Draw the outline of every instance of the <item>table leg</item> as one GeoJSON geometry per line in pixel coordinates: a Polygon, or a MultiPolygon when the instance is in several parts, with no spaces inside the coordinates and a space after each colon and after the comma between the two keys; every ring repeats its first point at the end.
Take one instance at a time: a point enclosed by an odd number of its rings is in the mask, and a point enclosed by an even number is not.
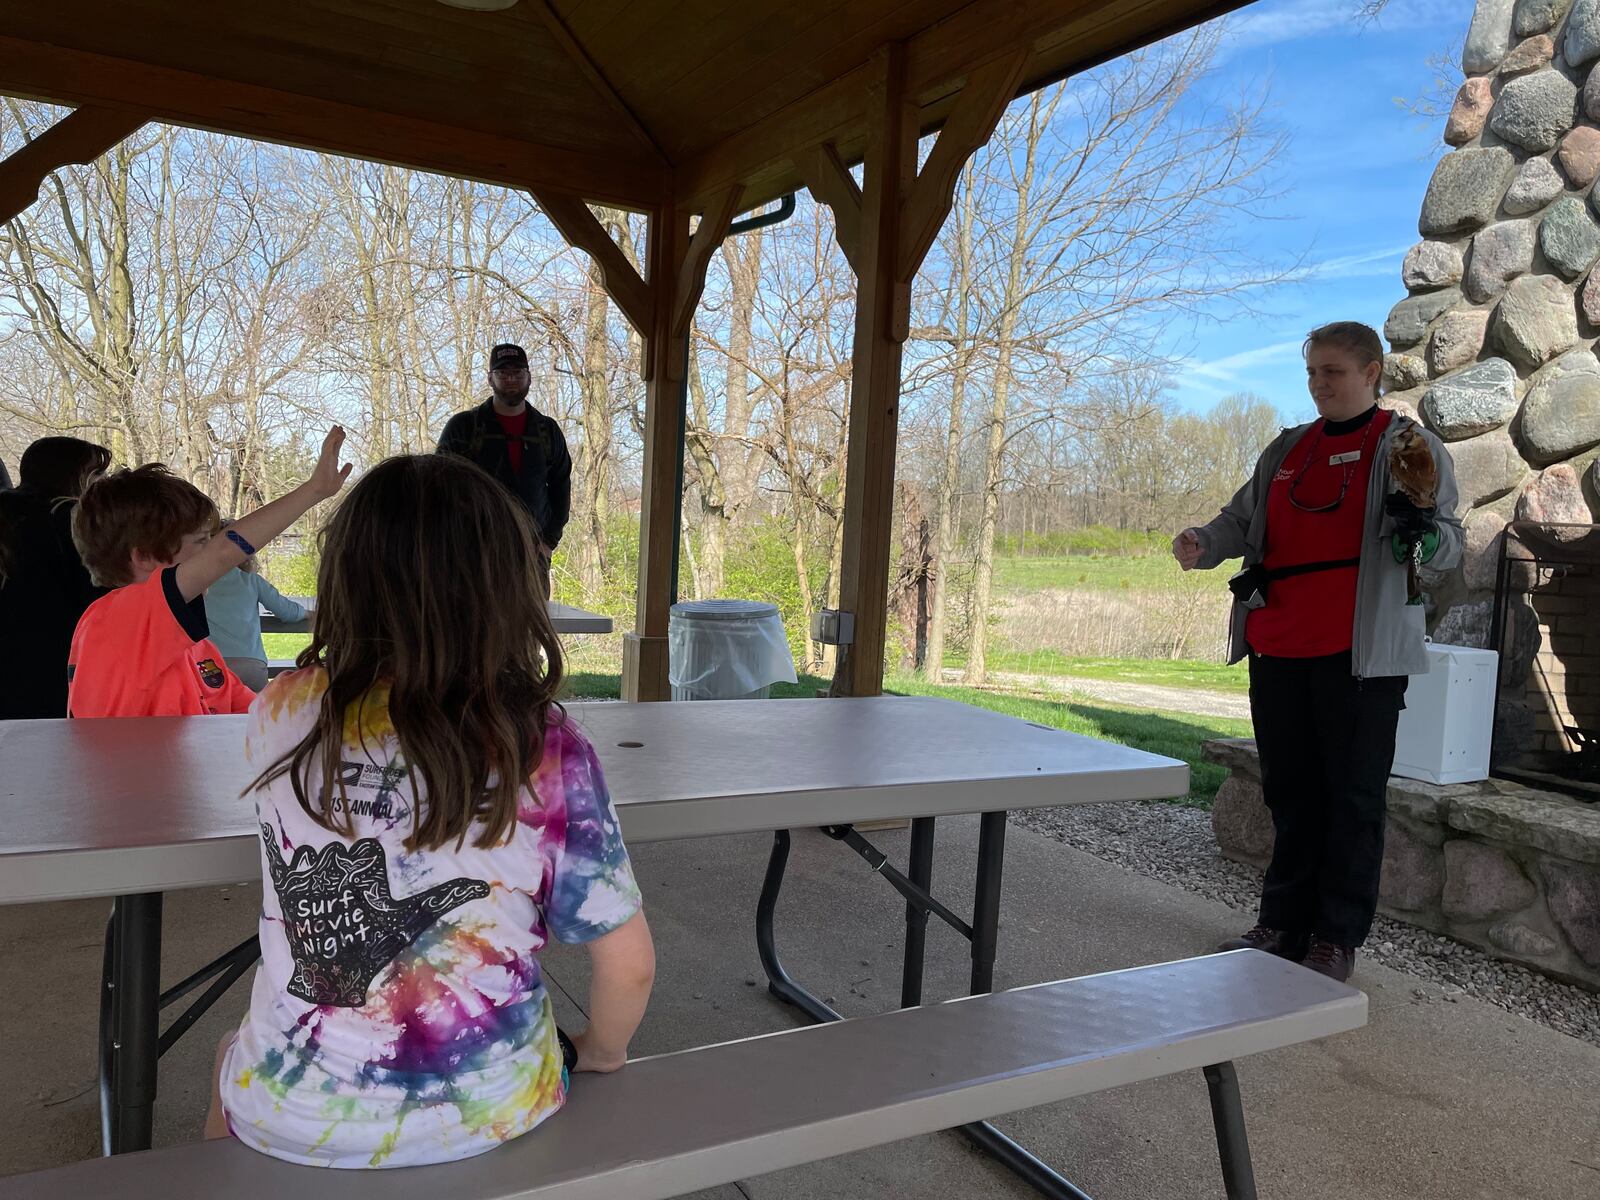
{"type": "Polygon", "coordinates": [[[774,835],[774,842],[758,903],[756,919],[756,939],[759,956],[768,979],[769,993],[797,1007],[819,1023],[841,1020],[841,1015],[794,980],[783,966],[776,947],[774,925],[776,905],[781,889],[792,840],[788,830],[777,830],[774,835]]]}
{"type": "MultiPolygon", "coordinates": [[[[929,904],[971,941],[972,994],[990,991],[997,946],[1007,815],[1003,812],[982,814],[976,875],[973,925],[969,927],[927,894],[931,878],[936,826],[932,817],[913,821],[908,875],[897,879],[880,855],[845,826],[825,831],[848,842],[908,898],[907,931],[902,980],[902,1002],[906,1007],[920,1003],[923,971],[925,928],[929,904]]],[[[771,994],[796,1007],[818,1022],[841,1020],[841,1015],[798,983],[787,972],[778,956],[774,931],[776,904],[781,891],[791,844],[789,830],[777,830],[757,908],[756,941],[771,994]]],[[[1056,1200],[1091,1200],[1080,1189],[989,1123],[981,1122],[961,1127],[967,1137],[1043,1195],[1056,1200]]]]}
{"type": "Polygon", "coordinates": [[[113,1155],[150,1148],[159,1052],[159,1017],[162,893],[146,893],[118,896],[112,919],[115,945],[113,953],[113,1038],[111,1048],[112,1123],[107,1140],[113,1155]]]}
{"type": "Polygon", "coordinates": [[[981,815],[972,925],[970,993],[976,995],[992,991],[994,965],[996,960],[1007,821],[1007,812],[987,812],[981,815]]]}
{"type": "MultiPolygon", "coordinates": [[[[926,907],[908,899],[906,910],[906,927],[902,979],[901,1007],[913,1007],[921,1004],[924,969],[926,931],[929,913],[926,907]]],[[[925,892],[930,891],[936,833],[935,818],[927,817],[912,820],[909,854],[908,879],[925,892]]]]}

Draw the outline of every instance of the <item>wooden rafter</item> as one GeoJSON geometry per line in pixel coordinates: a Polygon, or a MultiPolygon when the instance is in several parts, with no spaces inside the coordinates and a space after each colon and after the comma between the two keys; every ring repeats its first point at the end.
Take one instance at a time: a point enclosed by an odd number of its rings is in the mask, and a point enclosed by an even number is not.
{"type": "Polygon", "coordinates": [[[861,269],[859,255],[862,191],[832,143],[822,143],[796,158],[796,165],[815,199],[828,205],[834,217],[836,239],[850,264],[858,274],[861,269]]]}
{"type": "MultiPolygon", "coordinates": [[[[1040,84],[1091,67],[1241,6],[1246,0],[1197,0],[1193,3],[1086,3],[1082,0],[972,0],[960,10],[906,40],[906,93],[919,107],[919,134],[931,133],[944,122],[959,82],[980,65],[1020,52],[1026,57],[1020,85],[1040,84]]],[[[673,164],[679,203],[696,204],[713,191],[735,181],[747,182],[746,204],[761,204],[791,188],[802,167],[799,157],[813,147],[829,141],[845,152],[845,162],[859,161],[868,111],[867,95],[873,74],[870,64],[863,63],[820,84],[812,92],[722,139],[719,143],[673,164]]]]}
{"type": "Polygon", "coordinates": [[[643,211],[656,202],[668,173],[648,161],[619,160],[616,154],[591,153],[263,86],[15,37],[0,36],[0,93],[77,106],[136,111],[144,118],[436,172],[503,186],[585,197],[596,202],[643,211]]]}
{"type": "Polygon", "coordinates": [[[652,152],[656,165],[665,168],[668,164],[668,159],[658,142],[634,111],[619,94],[609,79],[548,0],[536,0],[536,7],[550,32],[567,56],[608,104],[621,118],[638,140],[652,152]]]}
{"type": "Polygon", "coordinates": [[[1016,51],[972,70],[906,201],[899,232],[897,273],[905,280],[913,278],[948,215],[960,171],[973,154],[988,141],[1016,91],[1027,57],[1025,52],[1016,51]]]}
{"type": "Polygon", "coordinates": [[[106,109],[78,108],[0,162],[0,224],[9,221],[35,202],[44,179],[52,172],[70,164],[85,164],[95,160],[145,124],[143,115],[106,109]]]}
{"type": "Polygon", "coordinates": [[[653,326],[655,298],[650,288],[583,200],[571,196],[535,191],[534,195],[540,207],[571,245],[588,253],[600,267],[605,288],[634,329],[642,336],[649,338],[653,326]]]}

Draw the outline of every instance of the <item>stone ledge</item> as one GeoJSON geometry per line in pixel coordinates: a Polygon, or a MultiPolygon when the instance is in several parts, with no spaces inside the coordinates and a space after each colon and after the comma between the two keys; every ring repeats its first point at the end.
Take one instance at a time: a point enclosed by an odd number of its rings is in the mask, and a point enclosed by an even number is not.
{"type": "MultiPolygon", "coordinates": [[[[1555,977],[1600,992],[1600,806],[1500,779],[1444,786],[1395,777],[1387,785],[1388,821],[1378,909],[1395,919],[1448,936],[1555,977]]],[[[1224,856],[1263,868],[1271,856],[1274,828],[1261,796],[1259,756],[1253,739],[1220,739],[1204,743],[1204,757],[1231,769],[1213,803],[1212,828],[1224,856]]]]}
{"type": "MultiPolygon", "coordinates": [[[[1540,850],[1577,862],[1600,864],[1600,804],[1589,804],[1571,797],[1504,780],[1492,779],[1475,783],[1441,785],[1395,776],[1388,781],[1387,797],[1390,814],[1420,823],[1442,824],[1459,831],[1540,850]]],[[[1207,740],[1202,747],[1204,757],[1258,784],[1260,779],[1259,753],[1253,738],[1207,740]]]]}

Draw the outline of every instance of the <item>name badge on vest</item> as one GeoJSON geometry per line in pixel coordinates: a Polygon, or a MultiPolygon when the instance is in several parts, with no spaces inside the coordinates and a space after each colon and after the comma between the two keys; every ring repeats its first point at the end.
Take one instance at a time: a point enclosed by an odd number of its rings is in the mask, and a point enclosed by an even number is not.
{"type": "Polygon", "coordinates": [[[1329,467],[1334,467],[1349,463],[1359,462],[1362,456],[1362,450],[1356,450],[1330,456],[1328,463],[1329,467]]]}

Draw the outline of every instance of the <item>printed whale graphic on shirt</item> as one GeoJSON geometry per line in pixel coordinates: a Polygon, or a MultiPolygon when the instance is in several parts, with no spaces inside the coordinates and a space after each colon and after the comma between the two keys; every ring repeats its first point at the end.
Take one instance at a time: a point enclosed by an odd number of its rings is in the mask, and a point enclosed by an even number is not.
{"type": "Polygon", "coordinates": [[[361,1007],[367,1002],[369,983],[424,931],[448,911],[490,894],[487,883],[461,876],[409,897],[393,897],[390,889],[385,852],[379,840],[366,837],[348,848],[335,841],[316,851],[306,844],[296,848],[291,860],[285,864],[272,826],[262,823],[261,831],[295,969],[286,990],[312,1004],[339,1007],[361,1007]]]}

